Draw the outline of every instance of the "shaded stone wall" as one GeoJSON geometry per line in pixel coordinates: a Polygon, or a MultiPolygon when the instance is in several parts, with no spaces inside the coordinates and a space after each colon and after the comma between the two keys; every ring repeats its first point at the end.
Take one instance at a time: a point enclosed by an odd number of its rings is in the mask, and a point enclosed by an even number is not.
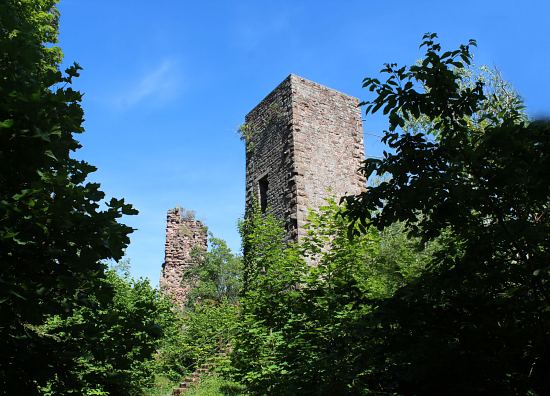
{"type": "Polygon", "coordinates": [[[189,283],[182,283],[184,273],[195,264],[191,258],[191,251],[196,247],[207,250],[207,229],[201,222],[195,219],[193,213],[178,207],[168,211],[167,216],[165,251],[165,258],[162,269],[159,286],[161,290],[165,293],[178,305],[184,305],[187,300],[187,295],[192,285],[189,283]]]}
{"type": "Polygon", "coordinates": [[[296,215],[296,195],[295,172],[293,157],[292,107],[291,82],[288,77],[245,117],[246,130],[250,135],[246,145],[246,211],[250,210],[254,200],[259,201],[259,180],[265,177],[268,185],[267,204],[274,214],[278,217],[285,220],[285,227],[290,234],[294,234],[297,228],[296,215]]]}
{"type": "Polygon", "coordinates": [[[245,117],[245,122],[250,134],[247,146],[246,167],[246,203],[248,211],[255,196],[259,200],[259,181],[266,176],[268,183],[267,202],[273,213],[284,220],[290,238],[299,238],[303,234],[308,208],[316,209],[324,203],[324,199],[330,196],[338,199],[344,195],[357,194],[364,188],[365,178],[357,172],[364,158],[362,121],[357,99],[295,75],[290,75],[245,117]]]}

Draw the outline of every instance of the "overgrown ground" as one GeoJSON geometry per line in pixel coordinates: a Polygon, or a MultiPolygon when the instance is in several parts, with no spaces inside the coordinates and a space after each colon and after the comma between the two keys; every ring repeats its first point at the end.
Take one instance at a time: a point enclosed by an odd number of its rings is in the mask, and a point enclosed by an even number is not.
{"type": "Polygon", "coordinates": [[[188,392],[188,396],[237,396],[246,395],[245,388],[241,385],[233,381],[227,380],[215,375],[203,378],[196,388],[188,392]]]}
{"type": "MultiPolygon", "coordinates": [[[[187,393],[188,396],[237,396],[246,395],[244,387],[238,383],[222,378],[217,375],[213,375],[209,376],[205,376],[198,385],[187,393]]],[[[173,388],[176,384],[163,377],[156,377],[155,386],[144,394],[144,396],[170,396],[173,388]]]]}
{"type": "Polygon", "coordinates": [[[154,386],[144,391],[144,396],[166,396],[171,395],[172,390],[177,384],[163,376],[156,376],[154,386]]]}

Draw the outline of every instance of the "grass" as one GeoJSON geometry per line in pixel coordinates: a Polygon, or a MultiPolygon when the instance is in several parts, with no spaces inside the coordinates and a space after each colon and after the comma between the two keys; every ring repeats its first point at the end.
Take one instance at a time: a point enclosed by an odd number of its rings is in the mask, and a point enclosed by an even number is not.
{"type": "MultiPolygon", "coordinates": [[[[210,375],[202,378],[200,382],[193,388],[188,391],[184,396],[243,396],[247,395],[244,386],[232,381],[224,379],[217,375],[210,375]]],[[[164,376],[157,376],[153,387],[143,392],[143,396],[171,396],[173,388],[178,385],[164,376]]]]}
{"type": "Polygon", "coordinates": [[[167,378],[163,376],[155,376],[155,382],[152,388],[150,388],[144,391],[143,396],[168,396],[172,394],[172,390],[177,384],[167,378]]]}
{"type": "Polygon", "coordinates": [[[216,375],[203,377],[197,386],[186,393],[186,396],[244,396],[247,394],[243,386],[235,382],[224,379],[216,375]]]}

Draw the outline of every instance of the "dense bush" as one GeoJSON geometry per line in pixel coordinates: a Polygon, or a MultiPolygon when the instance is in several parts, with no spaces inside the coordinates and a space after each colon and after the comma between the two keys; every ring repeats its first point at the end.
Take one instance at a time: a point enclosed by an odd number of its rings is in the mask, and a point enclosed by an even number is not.
{"type": "Polygon", "coordinates": [[[63,377],[55,375],[41,390],[44,395],[61,395],[65,394],[86,395],[141,395],[141,390],[152,383],[156,367],[153,357],[160,345],[162,337],[171,327],[175,319],[172,304],[145,280],[133,280],[127,271],[119,271],[112,269],[106,273],[105,284],[113,289],[114,295],[113,300],[103,301],[92,298],[89,305],[76,310],[70,318],[58,315],[49,317],[47,322],[37,330],[50,340],[61,343],[65,346],[64,354],[72,357],[71,363],[66,365],[63,377]]]}
{"type": "MultiPolygon", "coordinates": [[[[210,361],[219,353],[227,351],[234,338],[235,330],[238,317],[238,306],[225,302],[218,303],[207,302],[195,305],[193,309],[176,312],[176,318],[163,339],[157,358],[157,373],[167,377],[174,381],[178,381],[202,364],[210,361]]],[[[217,363],[226,363],[223,359],[217,363]]]]}
{"type": "Polygon", "coordinates": [[[153,368],[152,359],[164,330],[172,321],[171,306],[144,280],[135,281],[108,269],[105,260],[121,258],[129,240],[128,235],[133,229],[118,222],[122,215],[138,213],[129,205],[115,198],[105,202],[99,184],[86,181],[88,174],[96,170],[92,165],[73,159],[73,154],[80,146],[74,135],[82,132],[83,112],[80,103],[82,95],[71,88],[72,80],[78,76],[80,68],[76,63],[63,73],[58,69],[62,58],[61,50],[56,46],[59,16],[53,0],[6,0],[0,8],[0,138],[0,261],[0,314],[2,321],[0,328],[0,394],[99,395],[139,395],[141,388],[150,382],[153,368]]]}
{"type": "MultiPolygon", "coordinates": [[[[189,299],[185,307],[175,310],[173,322],[166,332],[157,356],[157,373],[176,381],[194,370],[202,364],[210,361],[218,355],[227,353],[231,348],[235,335],[239,311],[238,296],[241,290],[243,275],[241,258],[232,253],[225,242],[211,235],[208,251],[197,250],[192,252],[195,263],[184,276],[183,282],[190,282],[193,286],[189,293],[189,299]]],[[[227,367],[227,358],[218,356],[216,362],[219,370],[224,371],[227,367]]]]}
{"type": "Polygon", "coordinates": [[[308,234],[299,245],[285,243],[285,234],[280,222],[269,215],[255,214],[245,221],[244,244],[249,247],[245,255],[245,264],[259,268],[249,278],[242,302],[242,315],[233,360],[240,379],[255,394],[309,394],[313,395],[358,394],[367,388],[363,377],[377,364],[371,357],[378,347],[377,340],[378,325],[372,318],[380,302],[392,296],[399,288],[420,276],[433,253],[439,246],[436,242],[426,247],[417,240],[407,238],[399,224],[381,233],[373,229],[368,233],[350,240],[347,235],[347,223],[338,213],[339,209],[334,202],[330,202],[317,213],[311,213],[308,234]]]}

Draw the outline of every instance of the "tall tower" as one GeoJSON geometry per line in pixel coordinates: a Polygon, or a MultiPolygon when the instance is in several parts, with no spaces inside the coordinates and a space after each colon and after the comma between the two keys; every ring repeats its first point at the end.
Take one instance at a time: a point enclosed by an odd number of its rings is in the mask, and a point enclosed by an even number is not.
{"type": "Polygon", "coordinates": [[[331,196],[336,198],[361,192],[365,184],[365,178],[357,172],[364,159],[363,132],[358,99],[297,76],[291,74],[246,116],[242,132],[246,145],[246,206],[248,211],[256,198],[262,210],[270,209],[274,215],[284,220],[290,238],[299,239],[305,233],[304,226],[309,208],[315,209],[324,204],[324,199],[331,196]]]}
{"type": "Polygon", "coordinates": [[[168,211],[167,216],[165,251],[165,260],[162,266],[162,270],[159,285],[161,290],[176,304],[182,306],[186,304],[188,294],[192,286],[190,278],[187,282],[183,279],[185,274],[195,263],[192,257],[192,251],[197,248],[206,251],[207,247],[207,231],[205,226],[200,221],[195,219],[193,212],[177,207],[168,211]]]}

